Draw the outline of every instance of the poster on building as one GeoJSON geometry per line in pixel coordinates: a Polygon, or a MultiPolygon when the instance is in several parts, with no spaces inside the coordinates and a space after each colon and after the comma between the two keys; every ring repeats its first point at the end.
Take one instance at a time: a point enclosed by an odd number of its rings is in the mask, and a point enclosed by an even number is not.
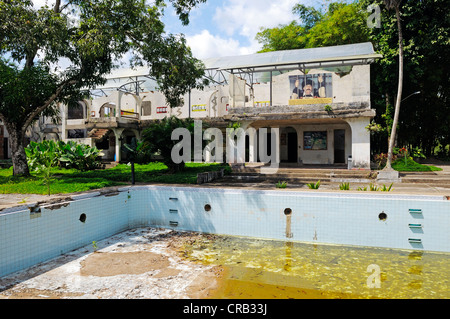
{"type": "Polygon", "coordinates": [[[321,73],[319,74],[312,74],[289,76],[290,88],[290,99],[295,100],[311,98],[332,98],[332,73],[321,73]]]}
{"type": "Polygon", "coordinates": [[[327,150],[327,131],[305,131],[304,134],[304,150],[327,150]]]}
{"type": "Polygon", "coordinates": [[[197,112],[206,111],[206,104],[198,104],[196,105],[192,105],[192,110],[193,112],[197,112]]]}

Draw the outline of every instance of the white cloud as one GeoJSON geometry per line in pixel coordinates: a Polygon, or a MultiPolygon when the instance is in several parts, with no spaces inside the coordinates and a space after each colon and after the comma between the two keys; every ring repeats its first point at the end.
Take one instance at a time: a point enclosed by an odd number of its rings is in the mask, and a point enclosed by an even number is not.
{"type": "Polygon", "coordinates": [[[222,38],[219,36],[215,36],[211,34],[208,30],[202,30],[201,33],[191,36],[186,36],[187,44],[190,46],[194,56],[201,59],[203,58],[207,58],[223,56],[228,56],[246,54],[246,48],[240,47],[240,43],[236,40],[231,38],[222,38]]]}
{"type": "Polygon", "coordinates": [[[225,32],[229,36],[236,34],[253,39],[261,27],[274,27],[280,24],[285,24],[290,22],[296,18],[292,13],[292,8],[299,0],[280,0],[276,1],[270,0],[250,0],[246,1],[238,0],[231,0],[225,2],[221,7],[217,7],[213,18],[218,28],[225,32]]]}
{"type": "Polygon", "coordinates": [[[54,4],[54,2],[52,3],[47,0],[32,0],[34,8],[39,8],[47,4],[47,5],[51,6],[50,5],[54,4]]]}
{"type": "Polygon", "coordinates": [[[261,45],[254,39],[258,31],[259,32],[261,27],[269,28],[274,27],[280,24],[286,24],[297,18],[292,13],[292,8],[299,0],[281,0],[277,1],[269,0],[229,0],[216,7],[212,17],[212,22],[208,30],[204,30],[192,36],[187,36],[187,41],[193,52],[194,56],[202,58],[251,54],[256,52],[261,49],[261,45]]]}

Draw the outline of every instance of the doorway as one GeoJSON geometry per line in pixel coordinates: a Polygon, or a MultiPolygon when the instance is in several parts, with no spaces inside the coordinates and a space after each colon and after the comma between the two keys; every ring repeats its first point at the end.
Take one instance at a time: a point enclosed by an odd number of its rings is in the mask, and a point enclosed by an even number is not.
{"type": "Polygon", "coordinates": [[[297,133],[295,132],[288,132],[287,135],[287,154],[288,162],[293,163],[297,163],[298,153],[298,140],[297,133]]]}
{"type": "Polygon", "coordinates": [[[4,137],[3,144],[3,159],[8,159],[8,138],[4,137]]]}
{"type": "Polygon", "coordinates": [[[334,130],[334,163],[345,163],[345,130],[343,129],[338,129],[334,130]]]}

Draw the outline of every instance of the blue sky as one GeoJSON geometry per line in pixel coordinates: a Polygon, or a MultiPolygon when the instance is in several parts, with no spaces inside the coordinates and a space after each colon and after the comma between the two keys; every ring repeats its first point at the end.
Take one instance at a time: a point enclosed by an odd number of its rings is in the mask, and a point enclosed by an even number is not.
{"type": "Polygon", "coordinates": [[[182,33],[186,36],[187,42],[196,57],[201,59],[212,57],[241,55],[254,53],[261,49],[261,45],[254,39],[261,27],[274,27],[280,24],[286,24],[297,18],[291,11],[295,3],[303,3],[309,6],[320,6],[328,1],[324,0],[207,0],[207,2],[199,5],[191,12],[189,26],[182,26],[175,14],[173,9],[169,4],[165,12],[164,20],[167,32],[176,34],[182,33]]]}
{"type": "MultiPolygon", "coordinates": [[[[242,55],[256,53],[262,46],[254,39],[261,27],[274,27],[280,24],[286,24],[297,18],[292,12],[293,6],[297,3],[302,3],[309,6],[319,7],[325,4],[330,0],[207,0],[206,3],[202,3],[192,10],[190,17],[190,24],[183,27],[169,2],[165,10],[163,20],[166,26],[166,32],[176,34],[183,33],[194,55],[200,59],[212,57],[242,55]]],[[[38,7],[46,3],[52,5],[55,0],[33,0],[34,5],[38,7]]]]}

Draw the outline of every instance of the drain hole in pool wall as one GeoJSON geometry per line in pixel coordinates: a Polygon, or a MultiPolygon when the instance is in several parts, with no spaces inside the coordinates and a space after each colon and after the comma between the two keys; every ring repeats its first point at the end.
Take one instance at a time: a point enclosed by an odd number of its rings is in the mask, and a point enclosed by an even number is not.
{"type": "Polygon", "coordinates": [[[292,214],[292,210],[289,208],[287,208],[284,210],[284,214],[287,215],[291,215],[292,214]]]}
{"type": "Polygon", "coordinates": [[[205,211],[207,211],[207,212],[211,210],[211,205],[210,204],[206,204],[204,207],[205,211]]]}
{"type": "Polygon", "coordinates": [[[387,214],[382,211],[378,216],[379,220],[384,221],[387,219],[387,214]]]}
{"type": "Polygon", "coordinates": [[[79,220],[84,223],[86,220],[86,214],[82,213],[80,216],[79,220]]]}

